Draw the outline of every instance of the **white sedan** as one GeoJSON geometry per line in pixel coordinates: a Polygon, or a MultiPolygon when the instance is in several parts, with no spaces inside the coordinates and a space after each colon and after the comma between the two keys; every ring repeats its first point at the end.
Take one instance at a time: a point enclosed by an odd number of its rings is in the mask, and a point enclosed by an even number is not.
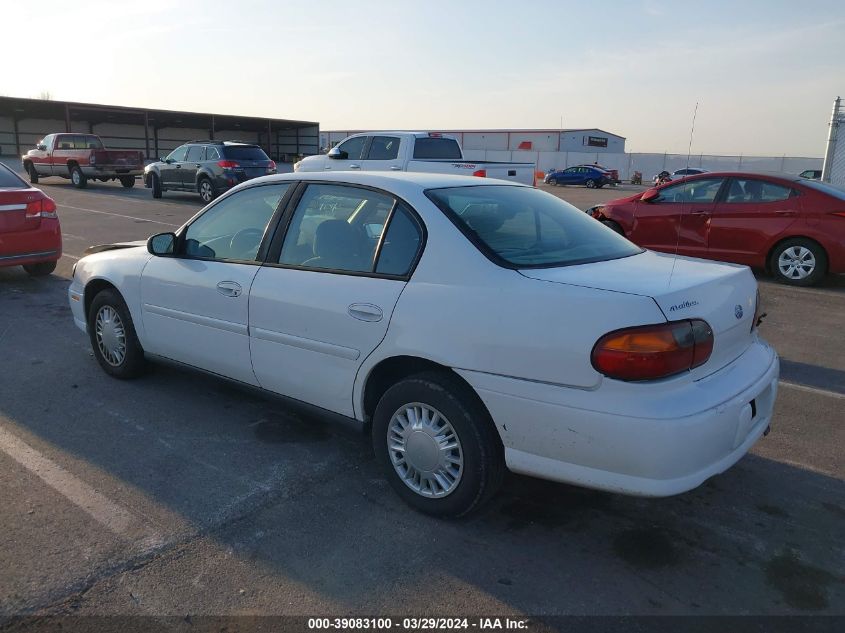
{"type": "Polygon", "coordinates": [[[146,242],[101,246],[77,263],[68,295],[75,322],[90,338],[95,356],[105,371],[118,379],[139,376],[147,359],[163,358],[280,395],[290,404],[370,426],[375,453],[394,489],[411,505],[430,514],[456,516],[469,512],[494,494],[506,470],[562,482],[633,495],[662,496],[686,492],[737,462],[770,426],[779,372],[778,356],[758,335],[757,282],[747,267],[647,252],[556,197],[527,186],[454,175],[343,172],[269,176],[242,184],[203,209],[176,232],[155,235],[146,242]]]}

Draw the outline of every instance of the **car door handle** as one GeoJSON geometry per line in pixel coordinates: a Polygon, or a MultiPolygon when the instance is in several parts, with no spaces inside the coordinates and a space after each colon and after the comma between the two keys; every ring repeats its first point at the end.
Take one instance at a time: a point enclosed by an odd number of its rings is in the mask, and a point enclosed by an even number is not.
{"type": "Polygon", "coordinates": [[[392,165],[388,168],[391,170],[398,171],[402,169],[401,166],[392,165]]]}
{"type": "Polygon", "coordinates": [[[181,169],[181,165],[180,164],[176,164],[175,167],[177,169],[181,169]]]}
{"type": "Polygon", "coordinates": [[[691,210],[691,214],[700,214],[698,215],[708,214],[711,212],[710,211],[706,209],[702,210],[691,210]]]}
{"type": "Polygon", "coordinates": [[[360,169],[360,165],[354,164],[350,164],[349,167],[351,169],[360,169]]]}
{"type": "Polygon", "coordinates": [[[229,297],[239,297],[242,293],[242,287],[239,283],[231,281],[220,281],[216,287],[218,292],[229,297]]]}
{"type": "Polygon", "coordinates": [[[201,168],[202,165],[200,164],[195,164],[196,169],[197,168],[201,168]]]}
{"type": "Polygon", "coordinates": [[[782,216],[795,216],[797,212],[793,210],[776,210],[775,213],[782,216]]]}
{"type": "Polygon", "coordinates": [[[383,319],[383,311],[380,307],[373,304],[361,303],[350,304],[348,308],[349,315],[361,321],[377,322],[383,319]]]}

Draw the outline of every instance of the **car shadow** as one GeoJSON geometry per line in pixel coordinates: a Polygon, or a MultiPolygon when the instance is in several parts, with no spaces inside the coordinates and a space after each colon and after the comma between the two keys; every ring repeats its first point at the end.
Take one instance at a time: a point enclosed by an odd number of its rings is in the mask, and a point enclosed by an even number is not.
{"type": "MultiPolygon", "coordinates": [[[[845,490],[840,479],[754,454],[692,492],[666,499],[633,498],[509,475],[501,493],[482,512],[461,520],[437,520],[412,511],[391,491],[376,465],[367,438],[321,419],[296,414],[274,399],[261,397],[216,378],[159,365],[138,381],[117,381],[105,375],[88,352],[86,337],[73,326],[65,294],[68,281],[55,277],[33,280],[0,269],[0,355],[9,369],[0,384],[0,415],[10,422],[9,429],[57,460],[69,455],[79,467],[98,473],[98,490],[107,496],[140,494],[153,519],[162,508],[192,528],[192,536],[225,553],[226,564],[259,573],[269,601],[275,584],[292,584],[335,605],[338,614],[427,613],[441,605],[478,613],[637,613],[710,614],[841,613],[845,600],[843,559],[835,555],[845,509],[845,490]],[[50,385],[34,392],[32,385],[50,385]]],[[[153,581],[127,565],[120,583],[143,584],[147,604],[164,603],[192,583],[191,552],[183,546],[175,559],[162,551],[150,565],[169,565],[173,582],[153,581]]],[[[210,601],[246,582],[223,571],[201,586],[210,601]]],[[[81,611],[101,594],[91,587],[73,603],[81,611]]],[[[257,601],[269,611],[298,608],[257,601]]]]}

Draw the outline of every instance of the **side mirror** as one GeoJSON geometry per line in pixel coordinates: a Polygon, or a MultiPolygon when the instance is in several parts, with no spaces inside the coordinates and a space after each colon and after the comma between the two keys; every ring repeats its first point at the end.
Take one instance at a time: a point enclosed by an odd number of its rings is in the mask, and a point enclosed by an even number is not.
{"type": "Polygon", "coordinates": [[[176,239],[176,235],[173,233],[161,233],[150,237],[147,242],[147,249],[150,254],[160,256],[173,255],[175,249],[176,239]]]}
{"type": "Polygon", "coordinates": [[[46,151],[47,147],[46,148],[46,144],[40,143],[36,145],[36,149],[40,151],[46,151]]]}
{"type": "Polygon", "coordinates": [[[334,159],[348,159],[348,153],[339,149],[337,146],[328,151],[327,157],[334,159]]]}
{"type": "Polygon", "coordinates": [[[644,192],[640,198],[640,201],[647,203],[655,201],[659,197],[660,193],[658,189],[652,188],[644,192]]]}

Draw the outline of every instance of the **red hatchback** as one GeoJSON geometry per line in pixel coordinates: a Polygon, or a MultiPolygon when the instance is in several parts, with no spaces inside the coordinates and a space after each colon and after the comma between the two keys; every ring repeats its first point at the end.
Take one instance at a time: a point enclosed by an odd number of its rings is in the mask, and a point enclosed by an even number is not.
{"type": "Polygon", "coordinates": [[[11,266],[22,265],[31,276],[43,276],[53,272],[62,253],[61,231],[55,202],[40,190],[32,187],[4,165],[0,163],[0,266],[11,266]]]}
{"type": "Polygon", "coordinates": [[[721,172],[692,176],[593,208],[593,216],[639,245],[653,250],[737,263],[768,270],[780,282],[804,286],[816,284],[827,273],[845,273],[845,189],[795,176],[721,172]]]}

